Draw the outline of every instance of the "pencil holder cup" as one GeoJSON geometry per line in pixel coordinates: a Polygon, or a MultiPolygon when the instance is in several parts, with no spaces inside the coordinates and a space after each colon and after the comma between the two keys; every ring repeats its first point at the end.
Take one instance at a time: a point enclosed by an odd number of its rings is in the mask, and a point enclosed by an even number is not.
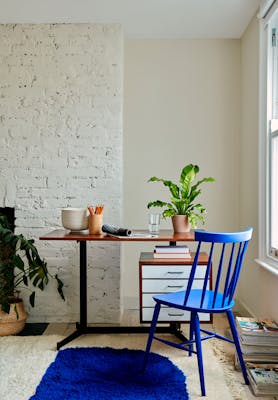
{"type": "Polygon", "coordinates": [[[96,235],[101,235],[102,233],[103,218],[102,214],[96,214],[92,215],[89,215],[89,234],[96,235]]]}

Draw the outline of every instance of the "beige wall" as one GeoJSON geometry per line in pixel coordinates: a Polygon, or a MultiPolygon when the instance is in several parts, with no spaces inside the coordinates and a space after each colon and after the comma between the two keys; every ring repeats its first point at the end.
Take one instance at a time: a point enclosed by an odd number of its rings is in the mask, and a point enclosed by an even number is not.
{"type": "Polygon", "coordinates": [[[276,319],[278,318],[278,292],[277,288],[278,282],[278,277],[267,271],[254,262],[254,259],[258,257],[258,196],[259,192],[258,183],[258,103],[259,95],[258,90],[259,68],[259,22],[255,17],[242,38],[241,56],[242,60],[241,74],[242,78],[242,124],[240,141],[241,145],[240,204],[240,223],[244,226],[253,224],[254,230],[254,235],[247,254],[247,262],[243,270],[238,290],[238,299],[241,305],[245,308],[252,314],[258,316],[269,316],[276,319]]]}
{"type": "MultiPolygon", "coordinates": [[[[130,40],[125,43],[124,119],[124,223],[130,227],[139,228],[147,228],[146,207],[147,201],[159,198],[164,199],[168,194],[166,189],[156,184],[147,183],[148,177],[155,175],[165,178],[176,179],[181,168],[188,162],[200,164],[202,176],[213,175],[217,182],[204,188],[203,200],[208,210],[206,228],[223,230],[240,229],[250,225],[254,227],[254,235],[249,247],[237,294],[239,308],[257,316],[269,316],[278,319],[278,278],[258,265],[253,261],[258,255],[258,119],[259,39],[259,23],[255,16],[241,40],[130,40]]],[[[122,253],[122,294],[125,308],[138,307],[138,258],[141,250],[153,250],[153,245],[125,244],[122,253]]],[[[162,227],[170,227],[170,222],[162,221],[162,227]]]]}
{"type": "MultiPolygon", "coordinates": [[[[214,176],[217,182],[203,186],[202,201],[208,210],[206,228],[218,230],[238,229],[239,225],[239,159],[240,155],[239,148],[241,121],[241,107],[240,40],[137,40],[125,41],[124,84],[124,204],[123,223],[132,228],[147,228],[147,202],[154,199],[169,200],[166,188],[154,183],[147,183],[148,178],[153,175],[176,180],[183,166],[191,162],[200,165],[200,177],[214,176]]],[[[153,245],[125,244],[122,250],[122,291],[125,308],[138,306],[138,258],[141,250],[153,250],[153,245]]],[[[169,220],[162,222],[162,227],[171,227],[169,220]]]]}

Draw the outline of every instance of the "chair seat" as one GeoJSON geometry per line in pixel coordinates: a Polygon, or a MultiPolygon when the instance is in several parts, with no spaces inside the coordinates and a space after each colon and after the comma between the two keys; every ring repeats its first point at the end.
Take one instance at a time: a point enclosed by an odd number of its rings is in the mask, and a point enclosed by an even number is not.
{"type": "Polygon", "coordinates": [[[186,306],[183,305],[186,291],[182,291],[152,296],[154,300],[159,303],[167,306],[192,311],[200,311],[205,313],[209,313],[213,312],[215,313],[219,312],[224,312],[234,306],[234,301],[227,302],[222,306],[223,297],[223,293],[218,293],[216,299],[214,307],[212,307],[213,301],[214,292],[209,290],[206,291],[205,297],[202,306],[200,305],[202,293],[202,289],[195,289],[191,290],[186,306]]]}

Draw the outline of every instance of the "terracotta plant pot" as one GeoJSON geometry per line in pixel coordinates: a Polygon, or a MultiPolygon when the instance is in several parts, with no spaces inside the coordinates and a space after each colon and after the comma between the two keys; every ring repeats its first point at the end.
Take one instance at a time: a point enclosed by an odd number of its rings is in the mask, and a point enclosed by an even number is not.
{"type": "Polygon", "coordinates": [[[18,300],[16,303],[12,303],[10,306],[10,310],[9,314],[3,312],[1,308],[0,311],[0,336],[3,336],[14,335],[22,331],[25,325],[25,322],[28,315],[24,309],[24,305],[22,300],[18,300]],[[17,312],[16,314],[15,308],[16,307],[17,312]]]}
{"type": "Polygon", "coordinates": [[[173,229],[175,233],[181,233],[190,232],[191,226],[191,225],[188,220],[188,217],[185,215],[174,215],[172,218],[173,229]]]}

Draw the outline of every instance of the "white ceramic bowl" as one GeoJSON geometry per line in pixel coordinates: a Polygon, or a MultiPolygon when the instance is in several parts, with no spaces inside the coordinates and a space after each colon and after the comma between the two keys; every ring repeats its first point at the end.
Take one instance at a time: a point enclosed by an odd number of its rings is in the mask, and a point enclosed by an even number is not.
{"type": "Polygon", "coordinates": [[[87,208],[65,208],[61,210],[61,214],[62,224],[64,228],[73,231],[77,231],[84,230],[88,229],[88,212],[87,208]]]}

